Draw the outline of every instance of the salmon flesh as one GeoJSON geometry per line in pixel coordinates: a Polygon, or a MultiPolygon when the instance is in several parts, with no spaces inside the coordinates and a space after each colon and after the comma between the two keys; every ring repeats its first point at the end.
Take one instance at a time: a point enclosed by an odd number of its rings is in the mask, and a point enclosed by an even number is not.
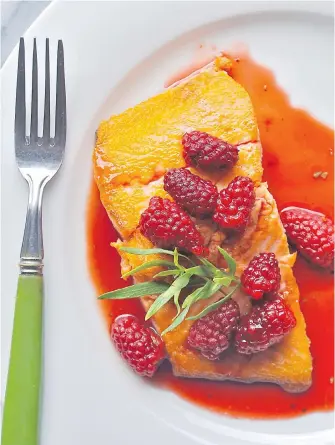
{"type": "MultiPolygon", "coordinates": [[[[231,170],[202,176],[216,184],[219,190],[225,187],[236,175],[249,176],[255,183],[256,199],[250,223],[242,237],[233,243],[225,243],[225,235],[209,221],[202,221],[196,224],[209,248],[209,259],[219,267],[221,263],[217,253],[217,246],[221,246],[231,254],[237,263],[237,276],[241,274],[253,257],[260,252],[274,252],[279,262],[281,273],[281,291],[287,303],[294,313],[297,321],[296,327],[278,344],[263,352],[247,356],[231,351],[218,361],[211,361],[187,346],[187,336],[193,321],[185,321],[177,328],[163,337],[170,362],[176,376],[217,380],[234,380],[247,383],[258,382],[271,382],[282,386],[288,392],[302,392],[309,388],[312,381],[312,360],[305,322],[299,303],[299,290],[292,270],[296,255],[290,253],[286,236],[279,215],[275,200],[262,180],[262,148],[253,107],[248,93],[223,70],[218,68],[219,63],[213,63],[169,89],[101,123],[97,131],[93,159],[95,180],[98,186],[102,203],[121,238],[114,246],[118,249],[122,246],[142,248],[150,248],[154,245],[140,233],[138,226],[141,213],[146,209],[152,196],[168,197],[163,187],[163,177],[168,169],[184,167],[181,139],[185,132],[196,130],[209,133],[239,147],[239,160],[231,170]]],[[[176,313],[175,305],[169,302],[152,318],[157,331],[161,332],[169,326],[176,313]]],[[[162,258],[161,254],[141,256],[128,254],[119,250],[123,273],[149,260],[162,258]]],[[[251,309],[250,298],[239,290],[233,297],[238,303],[243,314],[251,309]]],[[[135,275],[135,282],[149,281],[157,271],[157,267],[139,272],[135,275]]],[[[196,314],[219,296],[214,295],[210,300],[200,301],[191,307],[190,315],[196,314]]],[[[153,296],[146,296],[142,301],[144,308],[148,310],[154,300],[153,296]]]]}

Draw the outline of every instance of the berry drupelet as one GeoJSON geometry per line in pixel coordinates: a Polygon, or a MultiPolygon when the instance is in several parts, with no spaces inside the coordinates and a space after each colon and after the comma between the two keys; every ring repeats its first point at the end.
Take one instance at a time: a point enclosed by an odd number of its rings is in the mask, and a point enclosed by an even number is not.
{"type": "Polygon", "coordinates": [[[192,165],[200,167],[204,169],[211,169],[230,168],[234,166],[238,159],[238,149],[237,147],[207,133],[198,131],[193,131],[188,133],[185,133],[182,139],[183,151],[184,158],[187,165],[192,165]]]}
{"type": "Polygon", "coordinates": [[[180,206],[193,216],[201,218],[212,215],[215,209],[218,196],[218,192],[216,186],[211,181],[205,180],[198,176],[193,174],[186,168],[170,169],[164,176],[164,188],[174,199],[180,206]]]}
{"type": "Polygon", "coordinates": [[[306,209],[295,207],[290,207],[281,211],[281,219],[287,234],[289,240],[291,244],[295,245],[299,252],[308,260],[318,266],[329,269],[334,269],[334,225],[332,221],[323,214],[311,211],[306,209]]]}
{"type": "Polygon", "coordinates": [[[264,351],[273,345],[280,342],[296,325],[296,320],[293,313],[283,300],[277,298],[276,300],[262,301],[262,304],[258,304],[254,306],[250,313],[242,317],[235,338],[235,348],[239,353],[247,355],[264,351]]]}
{"type": "Polygon", "coordinates": [[[199,255],[206,253],[206,249],[204,246],[204,242],[203,238],[195,226],[189,215],[176,204],[168,199],[155,196],[150,199],[149,206],[142,214],[140,220],[140,231],[146,237],[156,246],[164,248],[172,248],[176,247],[189,252],[199,255]]]}
{"type": "Polygon", "coordinates": [[[117,349],[121,355],[128,363],[135,372],[142,376],[152,377],[159,365],[165,356],[164,345],[159,335],[152,329],[140,324],[138,318],[132,315],[121,315],[114,320],[111,331],[111,337],[117,349]]]}
{"type": "Polygon", "coordinates": [[[225,229],[230,229],[240,231],[245,229],[249,222],[252,208],[255,202],[254,182],[248,177],[237,176],[230,182],[226,188],[220,191],[216,209],[214,214],[213,219],[218,225],[225,229]]]}
{"type": "Polygon", "coordinates": [[[260,253],[253,258],[241,276],[241,282],[247,294],[248,294],[255,299],[261,299],[266,294],[275,295],[278,291],[280,286],[281,276],[278,262],[274,254],[275,253],[260,253]]]}
{"type": "Polygon", "coordinates": [[[200,351],[203,356],[210,360],[217,360],[222,353],[228,348],[230,339],[237,328],[240,316],[240,312],[238,304],[234,300],[230,300],[214,311],[194,322],[190,329],[188,337],[188,342],[189,346],[200,351]]]}

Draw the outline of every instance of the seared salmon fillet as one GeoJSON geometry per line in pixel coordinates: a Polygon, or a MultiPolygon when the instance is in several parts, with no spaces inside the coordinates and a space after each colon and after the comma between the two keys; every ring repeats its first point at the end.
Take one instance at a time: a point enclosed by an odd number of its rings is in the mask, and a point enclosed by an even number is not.
{"type": "MultiPolygon", "coordinates": [[[[297,392],[306,390],[312,383],[312,361],[304,318],[299,305],[299,290],[292,270],[295,260],[295,255],[290,254],[286,236],[280,220],[276,202],[262,181],[262,149],[256,120],[250,99],[246,91],[225,72],[217,68],[218,64],[213,64],[158,95],[102,123],[97,131],[94,155],[94,174],[102,202],[121,239],[114,245],[118,249],[122,246],[145,248],[154,247],[141,233],[138,227],[141,213],[147,208],[151,197],[156,196],[169,197],[163,187],[163,176],[169,168],[184,167],[181,140],[184,132],[196,130],[205,132],[239,146],[239,159],[236,165],[228,171],[203,176],[215,183],[220,191],[237,175],[250,177],[255,183],[256,199],[250,223],[243,235],[233,243],[225,243],[225,235],[210,221],[196,222],[198,229],[202,234],[209,249],[209,259],[219,267],[221,262],[217,254],[217,246],[221,246],[233,256],[237,264],[237,276],[241,274],[255,255],[262,252],[274,252],[279,262],[281,273],[281,292],[296,317],[297,325],[281,342],[265,351],[249,356],[244,356],[233,351],[225,354],[220,361],[210,361],[187,346],[187,336],[193,321],[186,321],[163,337],[175,376],[221,380],[237,380],[249,383],[259,381],[279,384],[287,391],[297,392]]],[[[152,318],[159,333],[169,326],[176,313],[174,303],[168,303],[152,318]]],[[[137,256],[119,250],[123,273],[159,255],[137,256]]],[[[242,314],[248,312],[251,306],[250,299],[241,290],[232,297],[238,302],[242,314]]],[[[209,300],[201,300],[191,308],[190,315],[196,314],[201,309],[220,297],[215,295],[209,300]]],[[[134,275],[137,282],[150,280],[157,270],[147,269],[134,275]]],[[[144,307],[147,311],[155,297],[142,298],[144,307]]]]}

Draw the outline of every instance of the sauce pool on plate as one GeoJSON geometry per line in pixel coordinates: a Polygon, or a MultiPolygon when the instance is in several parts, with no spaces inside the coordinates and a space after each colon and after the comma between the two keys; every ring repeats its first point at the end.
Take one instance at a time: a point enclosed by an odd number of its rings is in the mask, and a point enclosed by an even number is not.
{"type": "MultiPolygon", "coordinates": [[[[292,107],[286,94],[279,88],[271,71],[258,64],[247,55],[233,58],[232,77],[249,92],[257,118],[263,150],[264,181],[268,182],[270,190],[277,202],[279,210],[292,205],[300,206],[324,213],[333,219],[334,187],[334,169],[333,164],[334,132],[305,111],[292,107]],[[326,178],[321,177],[317,172],[327,172],[326,178]]],[[[300,290],[301,297],[300,302],[306,321],[313,359],[313,383],[310,389],[300,394],[289,394],[276,385],[262,383],[248,384],[177,378],[173,376],[170,365],[166,361],[151,381],[155,384],[172,389],[183,397],[204,407],[235,416],[254,418],[277,418],[290,417],[309,412],[334,409],[334,303],[333,299],[334,281],[333,274],[315,269],[298,256],[294,271],[300,290]]],[[[98,295],[131,284],[120,278],[120,259],[118,253],[109,244],[119,238],[101,203],[96,185],[92,182],[88,211],[87,237],[88,247],[88,259],[92,278],[98,295]]],[[[135,300],[107,300],[99,301],[109,328],[114,318],[123,313],[135,314],[143,320],[144,314],[140,301],[135,300]]]]}

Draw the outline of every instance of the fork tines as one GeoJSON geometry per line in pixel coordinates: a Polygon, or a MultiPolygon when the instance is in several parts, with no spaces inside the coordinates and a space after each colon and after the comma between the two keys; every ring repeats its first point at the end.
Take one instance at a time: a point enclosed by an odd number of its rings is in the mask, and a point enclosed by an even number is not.
{"type": "MultiPolygon", "coordinates": [[[[50,67],[49,40],[47,37],[45,52],[45,92],[44,105],[43,136],[41,142],[47,144],[55,144],[64,146],[66,137],[66,102],[63,41],[58,40],[57,59],[56,107],[55,120],[55,136],[53,141],[50,137],[50,67]]],[[[15,146],[17,147],[27,143],[26,132],[26,108],[25,85],[25,46],[24,39],[21,37],[19,47],[18,70],[17,81],[15,119],[15,146]]],[[[39,142],[38,133],[38,67],[36,39],[34,39],[33,51],[32,74],[31,114],[31,121],[29,139],[30,143],[35,143],[39,142]]]]}

